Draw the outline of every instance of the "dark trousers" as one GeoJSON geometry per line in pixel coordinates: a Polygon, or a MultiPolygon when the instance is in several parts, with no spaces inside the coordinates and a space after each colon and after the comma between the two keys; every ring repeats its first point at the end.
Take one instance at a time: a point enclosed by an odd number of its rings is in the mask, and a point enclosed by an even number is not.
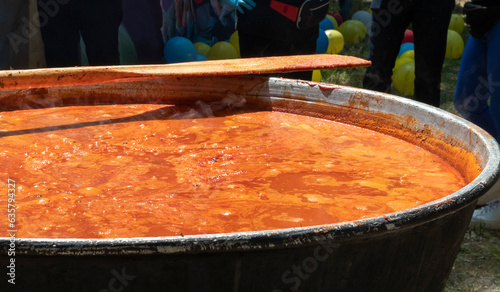
{"type": "Polygon", "coordinates": [[[339,13],[344,21],[349,20],[351,17],[352,4],[352,0],[339,0],[339,9],[340,7],[339,13]]]}
{"type": "Polygon", "coordinates": [[[80,52],[79,47],[80,33],[85,44],[89,65],[116,65],[120,63],[118,47],[118,31],[122,18],[122,5],[121,0],[38,0],[41,32],[45,48],[45,55],[48,67],[57,67],[76,66],[80,65],[80,52]]]}
{"type": "Polygon", "coordinates": [[[454,98],[454,105],[459,114],[466,119],[479,126],[500,141],[500,20],[497,20],[493,27],[480,38],[470,37],[465,48],[461,61],[454,98]]]}
{"type": "Polygon", "coordinates": [[[20,34],[18,27],[22,25],[21,17],[29,15],[28,1],[12,0],[5,1],[0,1],[0,70],[9,70],[11,65],[13,67],[12,60],[20,58],[19,54],[29,43],[24,35],[20,34]],[[16,41],[12,41],[11,39],[17,37],[16,41]]]}
{"type": "Polygon", "coordinates": [[[411,22],[413,26],[415,53],[415,81],[414,98],[418,101],[439,107],[440,103],[440,91],[441,73],[446,51],[447,33],[452,10],[445,9],[441,10],[420,8],[416,9],[409,7],[402,7],[398,9],[372,9],[373,23],[370,38],[370,51],[368,59],[372,61],[372,66],[368,68],[363,80],[363,88],[383,92],[390,92],[392,72],[406,29],[411,22]]]}
{"type": "Polygon", "coordinates": [[[123,22],[134,44],[136,50],[138,62],[141,64],[153,64],[164,63],[163,58],[163,50],[164,46],[161,28],[163,24],[162,11],[159,0],[144,0],[140,1],[132,0],[123,0],[123,9],[124,13],[123,18],[123,22]]]}
{"type": "MultiPolygon", "coordinates": [[[[263,37],[253,34],[246,33],[238,31],[240,52],[242,58],[255,57],[278,56],[309,54],[316,54],[316,42],[317,34],[311,34],[311,37],[300,41],[294,42],[287,41],[276,39],[272,40],[266,37],[263,37]]],[[[311,80],[312,78],[312,71],[301,71],[303,72],[282,73],[270,74],[270,76],[294,79],[311,80]]]]}

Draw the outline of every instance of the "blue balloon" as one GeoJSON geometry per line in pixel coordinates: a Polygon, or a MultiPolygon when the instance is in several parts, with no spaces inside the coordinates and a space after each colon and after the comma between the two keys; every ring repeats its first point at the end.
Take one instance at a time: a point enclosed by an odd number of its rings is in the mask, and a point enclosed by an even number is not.
{"type": "Polygon", "coordinates": [[[364,27],[368,27],[372,21],[372,16],[369,12],[361,10],[359,10],[353,14],[351,19],[360,21],[361,22],[366,26],[364,27]]]}
{"type": "Polygon", "coordinates": [[[325,17],[320,23],[319,25],[320,29],[326,30],[325,31],[330,29],[334,29],[334,25],[332,21],[329,19],[325,17]]]}
{"type": "Polygon", "coordinates": [[[316,53],[319,54],[325,54],[327,51],[329,43],[329,40],[324,30],[323,29],[319,29],[319,35],[317,39],[316,49],[316,53]]]}
{"type": "Polygon", "coordinates": [[[200,53],[197,53],[196,56],[196,61],[204,61],[208,60],[207,57],[200,53]]]}
{"type": "Polygon", "coordinates": [[[398,56],[398,58],[405,52],[409,50],[414,50],[414,44],[412,43],[405,43],[401,45],[400,50],[398,56]]]}
{"type": "Polygon", "coordinates": [[[193,43],[188,39],[184,37],[177,36],[168,40],[164,47],[164,58],[167,63],[171,63],[188,62],[195,61],[197,52],[195,48],[193,43]]]}

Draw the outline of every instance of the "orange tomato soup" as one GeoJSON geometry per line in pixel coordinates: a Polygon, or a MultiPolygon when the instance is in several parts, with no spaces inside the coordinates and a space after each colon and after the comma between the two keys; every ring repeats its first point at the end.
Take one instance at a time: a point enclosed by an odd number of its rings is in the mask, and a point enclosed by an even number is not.
{"type": "Polygon", "coordinates": [[[460,189],[465,183],[461,175],[442,159],[412,144],[369,130],[322,119],[270,111],[245,111],[217,112],[214,117],[207,109],[145,104],[132,105],[77,106],[4,112],[0,114],[0,188],[4,194],[0,198],[0,236],[7,236],[7,184],[9,178],[16,182],[16,226],[18,238],[107,238],[191,235],[293,228],[341,222],[377,216],[417,206],[446,196],[460,189]]]}

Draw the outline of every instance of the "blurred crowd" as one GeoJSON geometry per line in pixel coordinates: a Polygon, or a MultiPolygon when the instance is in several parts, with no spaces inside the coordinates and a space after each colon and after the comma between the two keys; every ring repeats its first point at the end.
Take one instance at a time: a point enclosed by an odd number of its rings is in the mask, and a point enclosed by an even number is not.
{"type": "Polygon", "coordinates": [[[196,41],[201,41],[211,44],[218,39],[226,39],[235,28],[233,8],[223,4],[218,0],[145,0],[141,1],[125,0],[110,0],[104,1],[90,0],[0,0],[0,69],[17,69],[87,65],[117,65],[127,63],[149,64],[156,63],[163,63],[163,49],[165,40],[177,36],[184,36],[196,41]]]}

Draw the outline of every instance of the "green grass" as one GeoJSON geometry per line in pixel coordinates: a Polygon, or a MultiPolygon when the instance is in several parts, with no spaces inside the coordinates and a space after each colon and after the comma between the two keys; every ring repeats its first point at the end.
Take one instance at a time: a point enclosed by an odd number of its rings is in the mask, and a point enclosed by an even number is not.
{"type": "Polygon", "coordinates": [[[487,229],[481,225],[471,225],[468,230],[463,242],[447,284],[445,291],[453,292],[472,291],[477,292],[488,291],[500,291],[500,233],[487,229]]]}

